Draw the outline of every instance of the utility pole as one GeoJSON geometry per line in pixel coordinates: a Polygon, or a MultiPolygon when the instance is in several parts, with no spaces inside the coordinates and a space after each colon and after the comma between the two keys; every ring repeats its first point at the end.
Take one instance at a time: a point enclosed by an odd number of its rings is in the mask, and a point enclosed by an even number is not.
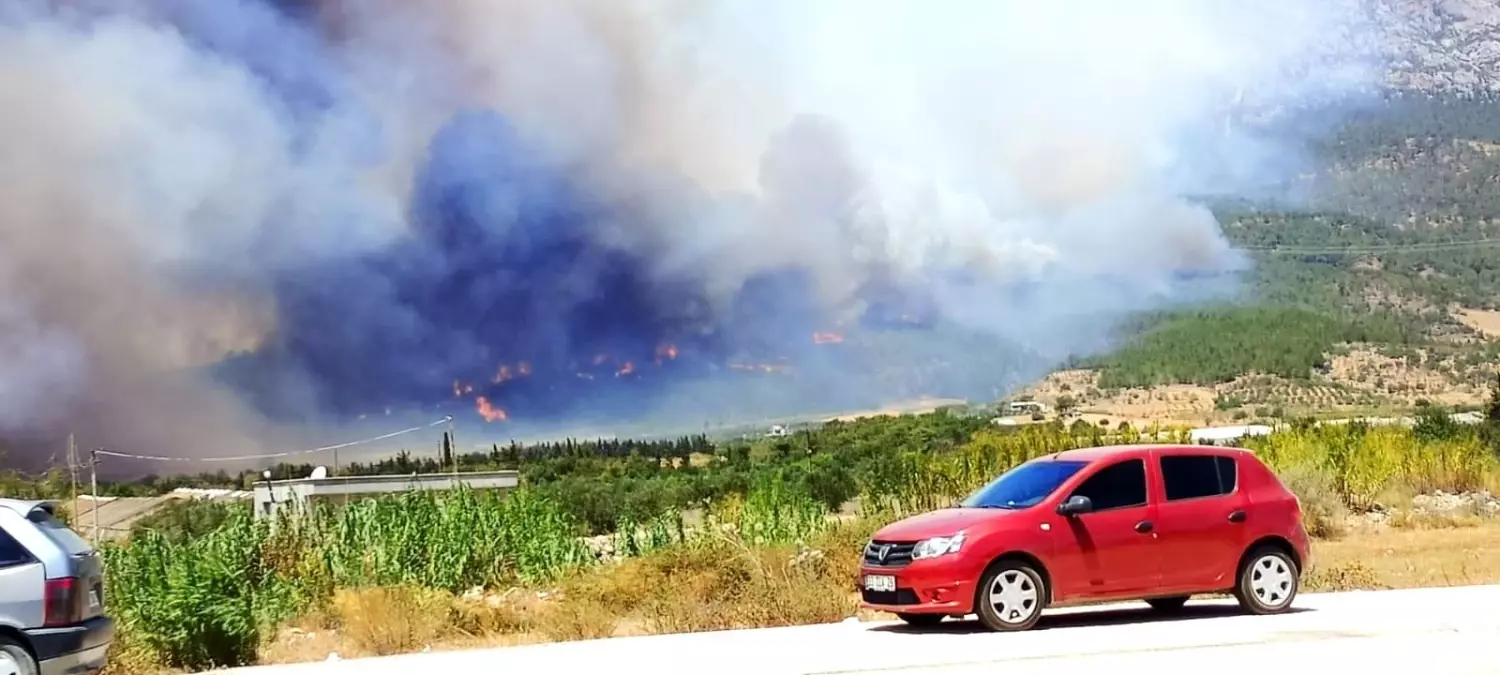
{"type": "Polygon", "coordinates": [[[91,486],[93,507],[91,511],[93,518],[93,543],[97,546],[100,534],[99,515],[99,509],[100,505],[97,476],[98,458],[98,453],[100,449],[91,450],[91,486]]]}
{"type": "Polygon", "coordinates": [[[68,437],[67,458],[69,468],[72,505],[71,516],[75,524],[79,513],[78,508],[79,504],[78,499],[78,459],[77,459],[75,438],[73,433],[69,433],[68,437]]]}

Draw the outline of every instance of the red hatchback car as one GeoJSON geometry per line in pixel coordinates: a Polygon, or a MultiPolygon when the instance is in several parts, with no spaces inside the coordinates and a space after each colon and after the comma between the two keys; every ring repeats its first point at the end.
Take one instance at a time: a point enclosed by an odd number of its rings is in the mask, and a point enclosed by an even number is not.
{"type": "Polygon", "coordinates": [[[1232,592],[1246,611],[1265,615],[1287,611],[1297,593],[1300,573],[1310,557],[1298,499],[1249,451],[1237,448],[1131,445],[1066,451],[1020,464],[970,495],[958,505],[902,520],[880,529],[865,548],[860,579],[864,607],[889,612],[914,625],[934,625],[946,616],[976,615],[989,630],[1026,630],[1039,621],[1043,608],[1107,600],[1142,599],[1163,612],[1180,608],[1192,594],[1232,592]]]}

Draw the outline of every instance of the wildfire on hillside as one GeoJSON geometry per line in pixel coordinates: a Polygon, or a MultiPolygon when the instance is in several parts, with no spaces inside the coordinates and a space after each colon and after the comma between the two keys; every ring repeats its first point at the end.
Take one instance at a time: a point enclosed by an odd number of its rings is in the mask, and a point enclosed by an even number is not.
{"type": "Polygon", "coordinates": [[[676,346],[670,343],[667,343],[660,346],[656,349],[656,364],[661,364],[663,360],[675,360],[678,356],[679,352],[676,346]]]}
{"type": "Polygon", "coordinates": [[[461,398],[473,393],[474,389],[472,385],[455,380],[452,382],[452,390],[455,398],[461,398]]]}
{"type": "Polygon", "coordinates": [[[635,367],[632,361],[626,361],[616,373],[616,377],[619,377],[629,375],[635,372],[635,367]]]}
{"type": "Polygon", "coordinates": [[[487,423],[499,421],[507,421],[509,417],[508,413],[503,409],[492,405],[490,401],[484,396],[480,396],[476,398],[476,409],[480,417],[487,423]]]}
{"type": "Polygon", "coordinates": [[[814,344],[839,344],[845,341],[842,334],[833,332],[814,332],[812,336],[814,344]]]}
{"type": "Polygon", "coordinates": [[[532,371],[530,363],[526,361],[520,361],[513,366],[509,364],[500,364],[497,369],[491,380],[493,384],[499,384],[520,377],[525,377],[531,375],[532,371]]]}

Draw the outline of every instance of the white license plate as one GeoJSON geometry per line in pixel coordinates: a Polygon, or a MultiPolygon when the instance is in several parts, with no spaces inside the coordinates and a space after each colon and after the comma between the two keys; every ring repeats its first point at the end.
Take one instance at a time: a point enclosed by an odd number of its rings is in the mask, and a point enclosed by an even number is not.
{"type": "Polygon", "coordinates": [[[886,575],[864,575],[864,587],[866,590],[883,592],[894,592],[896,589],[896,581],[894,576],[886,575]]]}
{"type": "Polygon", "coordinates": [[[90,590],[89,595],[89,609],[95,609],[99,608],[100,604],[99,593],[95,590],[90,590]]]}

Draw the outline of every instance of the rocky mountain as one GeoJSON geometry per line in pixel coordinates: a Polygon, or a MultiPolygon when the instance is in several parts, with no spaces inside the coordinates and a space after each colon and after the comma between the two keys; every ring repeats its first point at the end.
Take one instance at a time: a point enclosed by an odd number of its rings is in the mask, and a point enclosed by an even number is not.
{"type": "Polygon", "coordinates": [[[1366,6],[1370,17],[1381,29],[1384,39],[1379,49],[1387,64],[1387,84],[1394,90],[1475,98],[1500,95],[1500,3],[1495,0],[1372,0],[1366,6]]]}

